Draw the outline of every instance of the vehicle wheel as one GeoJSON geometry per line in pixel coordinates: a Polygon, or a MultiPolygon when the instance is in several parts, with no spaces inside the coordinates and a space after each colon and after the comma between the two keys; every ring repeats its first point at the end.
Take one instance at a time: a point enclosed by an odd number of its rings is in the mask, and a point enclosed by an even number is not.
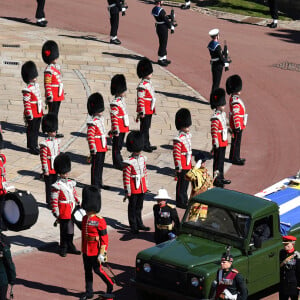
{"type": "Polygon", "coordinates": [[[137,300],[152,300],[154,299],[151,294],[150,294],[147,292],[139,290],[136,290],[137,298],[137,300]]]}

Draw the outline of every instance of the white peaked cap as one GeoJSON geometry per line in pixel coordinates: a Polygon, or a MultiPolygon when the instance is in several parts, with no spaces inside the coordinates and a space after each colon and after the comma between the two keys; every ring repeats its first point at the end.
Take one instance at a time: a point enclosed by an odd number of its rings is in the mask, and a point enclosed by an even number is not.
{"type": "Polygon", "coordinates": [[[219,34],[219,29],[216,28],[211,30],[210,29],[209,34],[211,36],[215,36],[219,34]]]}
{"type": "Polygon", "coordinates": [[[153,198],[157,200],[162,199],[167,199],[165,200],[170,199],[171,199],[168,194],[167,190],[162,188],[158,190],[158,192],[157,196],[156,196],[153,198]]]}

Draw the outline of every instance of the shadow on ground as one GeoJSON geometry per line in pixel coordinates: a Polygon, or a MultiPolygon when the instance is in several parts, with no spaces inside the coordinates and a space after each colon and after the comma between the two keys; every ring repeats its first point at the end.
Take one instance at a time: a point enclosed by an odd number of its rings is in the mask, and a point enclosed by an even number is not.
{"type": "Polygon", "coordinates": [[[114,56],[115,57],[124,58],[136,60],[140,60],[145,57],[134,54],[130,54],[118,53],[102,52],[102,54],[114,56]]]}
{"type": "Polygon", "coordinates": [[[97,38],[97,37],[90,35],[77,35],[79,36],[73,35],[69,35],[59,34],[59,36],[60,36],[76,39],[80,39],[92,41],[99,42],[107,44],[111,43],[110,42],[103,40],[97,38]]]}
{"type": "Polygon", "coordinates": [[[192,102],[200,103],[205,105],[209,105],[209,103],[200,99],[197,97],[181,94],[176,93],[172,93],[163,91],[156,91],[156,93],[164,95],[168,97],[177,98],[182,100],[186,100],[192,102]]]}
{"type": "Polygon", "coordinates": [[[299,44],[300,42],[300,31],[296,30],[288,29],[279,29],[272,32],[266,34],[270,34],[268,35],[278,38],[285,42],[299,44]]]}

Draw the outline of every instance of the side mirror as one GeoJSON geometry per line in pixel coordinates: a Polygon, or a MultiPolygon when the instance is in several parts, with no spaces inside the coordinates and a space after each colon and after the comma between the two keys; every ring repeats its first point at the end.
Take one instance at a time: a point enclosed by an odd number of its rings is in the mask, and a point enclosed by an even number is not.
{"type": "Polygon", "coordinates": [[[254,237],[254,247],[258,249],[262,247],[262,239],[259,237],[254,237]]]}

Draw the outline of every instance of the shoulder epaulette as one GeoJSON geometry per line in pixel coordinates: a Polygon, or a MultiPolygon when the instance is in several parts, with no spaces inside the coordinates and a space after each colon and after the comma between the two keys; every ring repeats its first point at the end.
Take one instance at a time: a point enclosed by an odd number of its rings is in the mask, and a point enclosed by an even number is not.
{"type": "Polygon", "coordinates": [[[99,219],[103,219],[103,218],[100,214],[96,214],[96,215],[99,219]]]}
{"type": "Polygon", "coordinates": [[[173,209],[175,209],[176,206],[171,204],[167,203],[167,207],[168,206],[173,209]]]}
{"type": "Polygon", "coordinates": [[[231,271],[235,273],[239,273],[239,271],[238,270],[233,268],[231,271]]]}

